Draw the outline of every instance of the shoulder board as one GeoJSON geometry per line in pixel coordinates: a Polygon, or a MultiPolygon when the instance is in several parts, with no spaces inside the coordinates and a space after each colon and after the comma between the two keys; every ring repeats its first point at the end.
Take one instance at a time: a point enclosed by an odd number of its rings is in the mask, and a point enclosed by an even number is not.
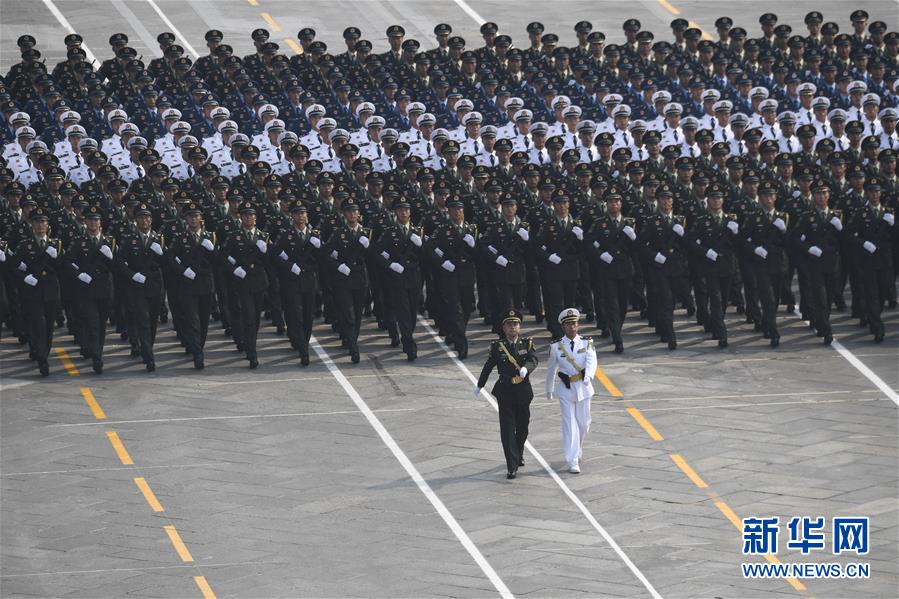
{"type": "Polygon", "coordinates": [[[316,236],[320,235],[320,231],[317,229],[312,229],[312,236],[316,236]]]}
{"type": "Polygon", "coordinates": [[[839,219],[842,220],[842,210],[833,210],[833,214],[839,219]]]}
{"type": "Polygon", "coordinates": [[[635,222],[635,220],[634,218],[626,217],[628,218],[624,218],[624,221],[625,225],[633,226],[635,222]]]}
{"type": "Polygon", "coordinates": [[[736,214],[734,213],[729,213],[725,215],[727,219],[734,220],[736,219],[736,214]]]}
{"type": "Polygon", "coordinates": [[[471,224],[470,227],[471,232],[475,237],[477,234],[477,232],[478,228],[476,224],[471,224]]]}
{"type": "Polygon", "coordinates": [[[109,248],[113,251],[115,251],[116,247],[116,242],[115,238],[112,238],[111,241],[111,248],[109,248]]]}
{"type": "Polygon", "coordinates": [[[534,348],[534,343],[532,338],[528,337],[527,339],[526,337],[527,342],[527,346],[529,351],[533,350],[534,348]]]}
{"type": "Polygon", "coordinates": [[[575,225],[580,227],[581,223],[580,219],[572,219],[572,225],[575,226],[575,225]]]}
{"type": "Polygon", "coordinates": [[[520,226],[525,229],[528,230],[529,230],[530,223],[529,223],[525,221],[521,221],[520,226]]]}
{"type": "Polygon", "coordinates": [[[213,232],[211,232],[211,240],[213,244],[216,244],[216,234],[213,230],[213,232]]]}

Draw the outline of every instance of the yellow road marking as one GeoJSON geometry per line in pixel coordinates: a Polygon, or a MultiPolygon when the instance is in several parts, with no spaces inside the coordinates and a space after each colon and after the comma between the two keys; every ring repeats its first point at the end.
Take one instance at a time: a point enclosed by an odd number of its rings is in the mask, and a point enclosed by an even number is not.
{"type": "Polygon", "coordinates": [[[216,596],[204,576],[200,575],[201,576],[194,576],[194,580],[197,586],[203,595],[204,599],[216,599],[216,596]]]}
{"type": "Polygon", "coordinates": [[[658,0],[659,4],[662,6],[672,14],[675,15],[679,15],[681,11],[672,5],[666,0],[658,0]]]}
{"type": "Polygon", "coordinates": [[[285,38],[285,43],[298,55],[303,55],[303,48],[294,40],[289,38],[285,38]]]}
{"type": "Polygon", "coordinates": [[[146,481],[143,477],[135,477],[134,481],[136,485],[142,493],[146,501],[154,512],[163,512],[164,510],[161,504],[158,500],[146,481]]]}
{"type": "Polygon", "coordinates": [[[609,393],[614,397],[623,397],[623,393],[618,388],[605,373],[600,367],[596,368],[595,376],[602,384],[609,393]]]}
{"type": "Polygon", "coordinates": [[[686,462],[680,454],[670,454],[671,458],[674,462],[695,485],[700,488],[708,488],[707,484],[686,462]]]}
{"type": "Polygon", "coordinates": [[[729,506],[729,505],[722,500],[715,500],[714,503],[719,510],[732,524],[738,530],[742,532],[742,521],[729,506]]]}
{"type": "Polygon", "coordinates": [[[79,376],[80,373],[71,360],[68,355],[64,348],[54,348],[55,352],[70,376],[79,376]]]}
{"type": "Polygon", "coordinates": [[[643,415],[637,407],[630,407],[626,409],[634,419],[647,433],[654,441],[662,441],[664,438],[655,428],[643,415]]]}
{"type": "Polygon", "coordinates": [[[258,6],[258,1],[256,0],[247,0],[250,5],[256,7],[254,6],[258,6]]]}
{"type": "Polygon", "coordinates": [[[112,431],[107,431],[106,434],[112,446],[123,465],[133,465],[133,461],[117,433],[112,431]]]}
{"type": "Polygon", "coordinates": [[[715,40],[712,36],[704,30],[702,28],[697,22],[693,21],[689,21],[688,24],[690,27],[699,29],[702,34],[702,38],[706,40],[715,40]]]}
{"type": "MultiPolygon", "coordinates": [[[[805,591],[806,587],[797,579],[794,577],[786,577],[787,582],[796,590],[800,592],[805,591]]],[[[781,563],[779,559],[773,555],[767,554],[763,556],[769,563],[777,565],[781,563]]]]}
{"type": "Polygon", "coordinates": [[[181,559],[186,562],[192,562],[194,561],[191,555],[176,529],[173,525],[165,525],[164,529],[176,551],[181,559]]]}
{"type": "Polygon", "coordinates": [[[270,14],[266,12],[260,13],[262,17],[272,29],[276,32],[281,32],[282,30],[275,20],[272,18],[270,14]]]}
{"type": "Polygon", "coordinates": [[[90,409],[93,415],[97,419],[106,419],[107,417],[101,406],[99,404],[93,394],[91,389],[87,387],[81,387],[80,389],[83,397],[90,409]]]}

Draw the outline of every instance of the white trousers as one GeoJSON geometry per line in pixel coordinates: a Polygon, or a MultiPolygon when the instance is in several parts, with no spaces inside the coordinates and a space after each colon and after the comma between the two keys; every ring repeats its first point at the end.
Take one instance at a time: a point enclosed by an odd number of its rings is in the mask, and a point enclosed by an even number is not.
{"type": "Polygon", "coordinates": [[[567,463],[572,464],[578,462],[581,456],[582,445],[591,425],[591,399],[587,398],[581,401],[559,398],[562,421],[562,444],[567,463]]]}

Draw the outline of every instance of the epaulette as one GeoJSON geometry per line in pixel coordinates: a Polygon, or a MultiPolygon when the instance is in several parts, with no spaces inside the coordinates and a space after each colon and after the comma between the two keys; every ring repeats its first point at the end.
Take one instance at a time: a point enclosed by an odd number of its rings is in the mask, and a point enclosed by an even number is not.
{"type": "Polygon", "coordinates": [[[520,223],[520,226],[525,229],[528,230],[529,230],[530,223],[527,222],[522,220],[520,223]]]}
{"type": "Polygon", "coordinates": [[[529,337],[527,339],[526,337],[528,349],[530,351],[534,350],[534,346],[533,339],[529,337]]]}

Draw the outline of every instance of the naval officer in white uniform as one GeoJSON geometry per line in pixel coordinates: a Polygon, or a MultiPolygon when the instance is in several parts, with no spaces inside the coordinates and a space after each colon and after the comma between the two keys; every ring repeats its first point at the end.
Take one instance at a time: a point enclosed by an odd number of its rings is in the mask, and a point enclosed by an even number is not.
{"type": "Polygon", "coordinates": [[[567,308],[559,314],[558,319],[564,333],[564,337],[551,343],[547,367],[546,390],[548,401],[558,397],[561,409],[562,423],[563,448],[570,473],[580,473],[579,461],[581,457],[583,444],[591,422],[590,410],[591,400],[594,390],[592,382],[597,366],[597,359],[592,338],[578,336],[578,321],[580,314],[577,309],[567,308]]]}

